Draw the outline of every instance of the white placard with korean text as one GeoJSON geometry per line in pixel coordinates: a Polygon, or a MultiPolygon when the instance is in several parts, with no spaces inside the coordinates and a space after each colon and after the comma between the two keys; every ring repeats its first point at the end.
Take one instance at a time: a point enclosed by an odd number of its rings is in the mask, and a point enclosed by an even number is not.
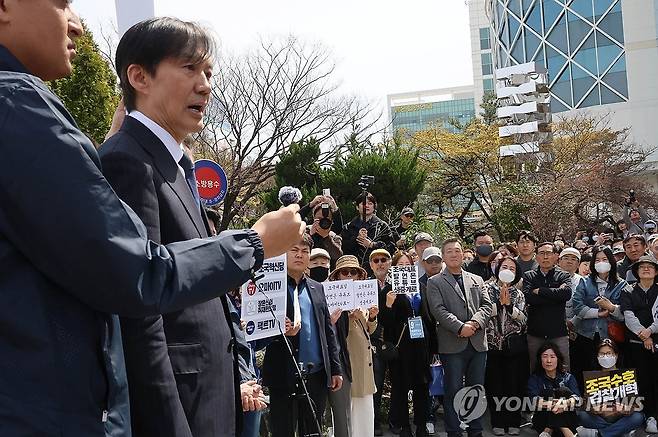
{"type": "Polygon", "coordinates": [[[263,266],[256,274],[257,282],[250,280],[242,286],[241,293],[242,297],[241,316],[242,321],[246,324],[245,328],[246,340],[251,341],[280,335],[278,323],[280,323],[281,329],[285,331],[285,325],[287,298],[287,279],[286,254],[278,257],[267,259],[263,262],[263,266]]]}
{"type": "Polygon", "coordinates": [[[418,269],[416,265],[406,265],[402,266],[391,266],[390,273],[393,292],[399,294],[411,294],[420,292],[418,278],[418,269]]]}
{"type": "Polygon", "coordinates": [[[376,280],[353,281],[354,280],[345,280],[341,281],[332,281],[323,283],[324,291],[329,311],[331,313],[338,309],[348,311],[357,308],[367,309],[374,306],[378,306],[378,286],[376,280]]]}

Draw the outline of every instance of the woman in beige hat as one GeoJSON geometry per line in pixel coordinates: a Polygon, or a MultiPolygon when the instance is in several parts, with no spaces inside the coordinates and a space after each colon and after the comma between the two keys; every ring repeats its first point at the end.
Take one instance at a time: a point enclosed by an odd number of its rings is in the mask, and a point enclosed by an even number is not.
{"type": "MultiPolygon", "coordinates": [[[[377,326],[377,320],[378,308],[375,306],[368,309],[359,308],[343,314],[348,314],[347,353],[351,371],[351,384],[350,393],[351,397],[350,431],[350,436],[369,437],[374,436],[374,414],[373,395],[376,390],[373,369],[372,347],[370,341],[370,336],[377,326]]],[[[357,257],[350,255],[345,255],[338,259],[335,270],[329,276],[329,281],[342,280],[364,280],[368,277],[366,271],[360,266],[357,257]]]]}

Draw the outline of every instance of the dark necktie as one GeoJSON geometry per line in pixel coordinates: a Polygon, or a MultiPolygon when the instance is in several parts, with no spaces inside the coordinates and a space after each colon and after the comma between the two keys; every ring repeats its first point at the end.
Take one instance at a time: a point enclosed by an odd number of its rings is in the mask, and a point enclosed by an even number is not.
{"type": "Polygon", "coordinates": [[[182,168],[184,170],[185,178],[190,189],[196,202],[197,206],[200,206],[200,199],[198,190],[197,183],[194,171],[194,165],[190,158],[184,153],[182,157],[179,161],[179,164],[182,168]]]}

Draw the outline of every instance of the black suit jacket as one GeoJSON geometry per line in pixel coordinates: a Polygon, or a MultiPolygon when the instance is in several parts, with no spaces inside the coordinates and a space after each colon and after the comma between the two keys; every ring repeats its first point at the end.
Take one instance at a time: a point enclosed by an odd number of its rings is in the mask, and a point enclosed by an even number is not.
{"type": "MultiPolygon", "coordinates": [[[[304,278],[314,310],[315,320],[317,324],[320,339],[324,369],[327,379],[327,387],[331,387],[331,377],[342,375],[342,369],[339,356],[339,348],[336,336],[332,326],[322,284],[309,278],[304,278]]],[[[296,380],[294,367],[283,339],[279,336],[267,346],[262,371],[263,383],[271,389],[286,390],[290,391],[294,390],[296,380]]],[[[299,335],[292,337],[285,337],[289,342],[297,360],[299,353],[299,335]]],[[[294,313],[291,293],[289,291],[287,302],[287,316],[290,320],[294,320],[294,313]]],[[[293,281],[289,276],[287,281],[293,281]]]]}
{"type": "Polygon", "coordinates": [[[147,240],[145,227],[131,208],[121,201],[102,174],[97,152],[59,100],[41,80],[29,74],[9,51],[0,47],[0,436],[46,436],[79,437],[130,436],[129,415],[120,333],[114,330],[115,314],[138,317],[174,311],[209,300],[246,281],[262,264],[263,252],[259,237],[254,231],[230,231],[217,237],[162,246],[147,240]],[[109,410],[109,420],[103,424],[103,410],[109,410]]]}
{"type": "MultiPolygon", "coordinates": [[[[129,387],[133,433],[137,436],[210,437],[236,434],[236,397],[234,356],[231,345],[233,333],[225,296],[173,313],[140,319],[122,318],[121,323],[129,387]]],[[[151,240],[164,244],[208,236],[207,221],[177,164],[159,138],[139,121],[127,116],[121,130],[102,145],[100,153],[104,174],[117,193],[138,215],[145,224],[151,240]]]]}

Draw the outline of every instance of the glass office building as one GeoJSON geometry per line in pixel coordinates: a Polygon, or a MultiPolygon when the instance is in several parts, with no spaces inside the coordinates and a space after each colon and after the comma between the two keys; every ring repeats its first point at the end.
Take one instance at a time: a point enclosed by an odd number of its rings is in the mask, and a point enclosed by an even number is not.
{"type": "Polygon", "coordinates": [[[552,101],[552,109],[554,113],[575,109],[628,101],[629,95],[621,0],[493,0],[491,11],[494,62],[497,68],[533,61],[543,64],[548,70],[552,101]]]}
{"type": "Polygon", "coordinates": [[[437,125],[441,126],[453,132],[458,130],[457,126],[466,124],[475,117],[474,97],[470,97],[443,101],[406,104],[390,107],[392,126],[394,132],[403,129],[408,133],[413,133],[430,128],[437,125]]]}

